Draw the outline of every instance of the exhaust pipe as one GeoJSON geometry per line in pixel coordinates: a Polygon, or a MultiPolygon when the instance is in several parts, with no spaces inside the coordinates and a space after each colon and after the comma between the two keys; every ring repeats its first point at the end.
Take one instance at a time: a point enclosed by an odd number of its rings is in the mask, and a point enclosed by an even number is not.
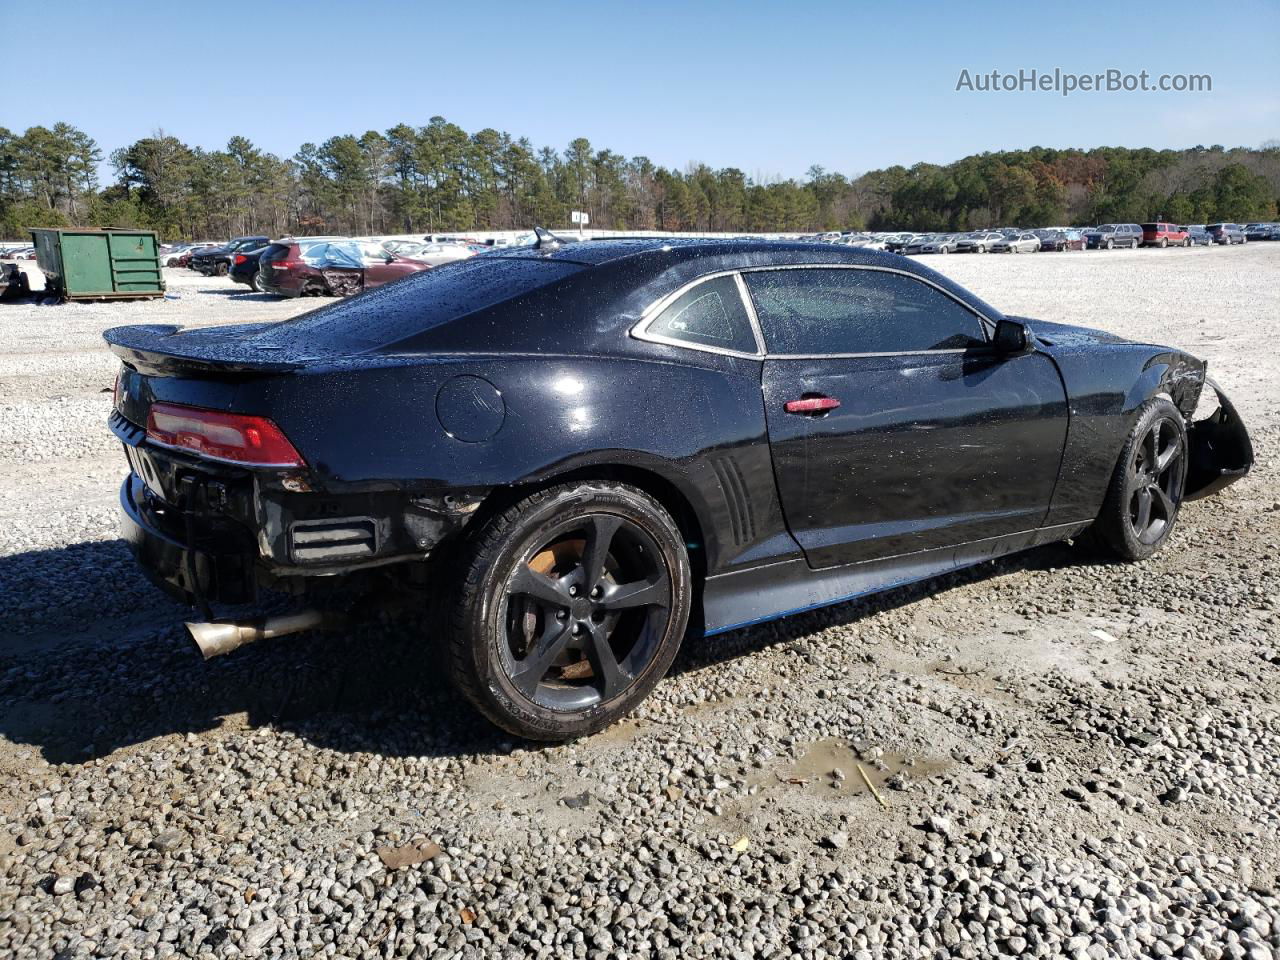
{"type": "Polygon", "coordinates": [[[206,622],[189,622],[185,624],[204,658],[208,659],[229,653],[244,645],[265,639],[291,634],[321,626],[325,620],[324,614],[313,608],[296,613],[251,619],[242,621],[218,620],[206,622]]]}

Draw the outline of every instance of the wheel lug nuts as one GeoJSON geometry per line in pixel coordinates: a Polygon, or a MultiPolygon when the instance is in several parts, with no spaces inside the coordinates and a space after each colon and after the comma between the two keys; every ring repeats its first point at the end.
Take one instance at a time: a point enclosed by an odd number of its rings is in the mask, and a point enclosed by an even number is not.
{"type": "Polygon", "coordinates": [[[575,585],[571,585],[568,590],[570,597],[577,597],[579,593],[579,588],[575,585]]]}
{"type": "Polygon", "coordinates": [[[591,592],[591,598],[595,599],[599,599],[603,594],[602,586],[601,588],[598,584],[591,592]]]}
{"type": "Polygon", "coordinates": [[[567,619],[568,615],[568,611],[562,609],[557,612],[556,616],[558,620],[563,621],[567,619]]]}

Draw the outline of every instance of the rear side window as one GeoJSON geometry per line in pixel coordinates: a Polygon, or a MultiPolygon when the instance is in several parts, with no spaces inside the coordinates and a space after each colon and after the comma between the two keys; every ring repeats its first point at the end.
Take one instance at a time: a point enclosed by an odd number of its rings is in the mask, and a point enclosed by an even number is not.
{"type": "Polygon", "coordinates": [[[986,343],[985,332],[977,315],[946,294],[921,281],[902,274],[876,270],[819,268],[748,272],[744,276],[752,296],[769,352],[777,354],[819,355],[857,353],[893,353],[966,348],[986,343]]]}
{"type": "Polygon", "coordinates": [[[705,281],[687,291],[665,308],[647,328],[649,334],[697,345],[753,354],[757,353],[757,346],[737,284],[731,275],[705,281]]]}
{"type": "Polygon", "coordinates": [[[260,334],[255,341],[259,346],[293,348],[303,345],[317,354],[365,350],[394,343],[500,303],[528,294],[583,270],[580,264],[559,260],[494,256],[482,257],[416,273],[395,284],[386,284],[366,293],[277,324],[260,334]]]}

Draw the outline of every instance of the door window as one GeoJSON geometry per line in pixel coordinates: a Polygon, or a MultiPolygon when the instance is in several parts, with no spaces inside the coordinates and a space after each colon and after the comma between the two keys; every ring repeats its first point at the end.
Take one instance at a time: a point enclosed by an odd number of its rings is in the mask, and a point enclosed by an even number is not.
{"type": "Polygon", "coordinates": [[[664,309],[646,329],[649,334],[690,344],[752,354],[758,353],[755,337],[734,276],[724,276],[711,279],[692,287],[664,309]]]}
{"type": "Polygon", "coordinates": [[[754,301],[768,352],[775,354],[821,355],[871,353],[894,353],[967,348],[987,342],[979,316],[949,296],[923,282],[903,274],[877,270],[815,268],[747,272],[743,275],[754,301]]]}

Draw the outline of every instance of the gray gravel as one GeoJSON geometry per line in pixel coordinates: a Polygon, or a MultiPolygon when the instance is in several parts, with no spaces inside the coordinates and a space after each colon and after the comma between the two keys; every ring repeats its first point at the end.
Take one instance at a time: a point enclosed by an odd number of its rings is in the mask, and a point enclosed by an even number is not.
{"type": "Polygon", "coordinates": [[[1280,947],[1280,477],[1270,463],[1280,437],[1280,243],[1225,250],[934,258],[935,264],[1009,312],[1093,323],[1132,336],[1175,343],[1207,356],[1252,426],[1261,465],[1222,497],[1188,505],[1171,546],[1145,565],[1113,566],[1078,548],[1057,545],[889,594],[694,644],[635,717],[581,743],[539,749],[508,740],[475,718],[441,682],[427,635],[417,624],[371,624],[346,634],[263,643],[206,665],[182,638],[180,610],[144,582],[114,534],[114,499],[123,461],[104,432],[114,365],[97,338],[104,327],[127,322],[211,323],[287,316],[308,305],[229,295],[230,283],[168,270],[178,301],[98,306],[0,306],[0,516],[0,957],[806,957],[1165,957],[1279,960],[1280,947]],[[404,847],[412,866],[385,866],[388,849],[404,847]]]}

